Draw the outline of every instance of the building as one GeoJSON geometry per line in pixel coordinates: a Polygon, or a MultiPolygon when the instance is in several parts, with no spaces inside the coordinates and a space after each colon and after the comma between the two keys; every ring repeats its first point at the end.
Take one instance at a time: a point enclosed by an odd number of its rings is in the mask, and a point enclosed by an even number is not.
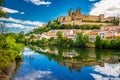
{"type": "Polygon", "coordinates": [[[47,32],[41,34],[40,37],[37,37],[40,39],[44,38],[51,39],[49,38],[54,37],[54,39],[57,39],[57,33],[58,31],[62,32],[63,37],[71,39],[74,41],[76,40],[77,33],[81,32],[84,34],[82,35],[87,35],[89,37],[89,41],[94,43],[96,39],[96,36],[99,36],[103,39],[110,39],[111,40],[112,39],[116,39],[114,38],[120,37],[120,26],[102,26],[104,27],[100,27],[102,28],[98,30],[99,29],[91,30],[86,30],[72,29],[66,29],[62,30],[62,29],[55,30],[51,30],[47,32]]]}
{"type": "MultiPolygon", "coordinates": [[[[89,23],[87,23],[87,24],[92,24],[93,23],[93,24],[96,24],[96,21],[100,21],[100,23],[99,24],[103,24],[103,25],[111,25],[109,22],[108,24],[104,23],[105,21],[111,21],[111,20],[114,20],[114,17],[107,17],[106,19],[105,17],[104,14],[100,14],[101,15],[95,16],[95,15],[83,15],[83,14],[81,14],[81,10],[78,8],[78,9],[76,9],[76,11],[74,13],[72,9],[69,10],[69,12],[68,12],[68,16],[61,16],[61,17],[58,17],[57,21],[58,20],[58,22],[61,22],[62,24],[67,24],[68,23],[68,24],[77,24],[77,25],[80,25],[80,24],[86,24],[86,22],[89,22],[89,23]],[[103,22],[103,23],[102,23],[103,22]]],[[[98,23],[98,22],[97,23],[98,23]]]]}
{"type": "Polygon", "coordinates": [[[50,39],[51,37],[55,37],[53,38],[57,39],[57,33],[58,31],[62,32],[63,37],[69,38],[73,40],[75,40],[76,36],[77,33],[80,32],[81,32],[81,30],[77,30],[73,29],[67,30],[68,29],[64,30],[51,30],[42,34],[41,35],[40,39],[45,38],[50,39]]]}
{"type": "Polygon", "coordinates": [[[89,36],[89,41],[91,42],[95,42],[96,38],[96,36],[99,36],[103,39],[110,39],[110,40],[114,39],[118,37],[120,37],[120,27],[118,26],[110,26],[112,27],[108,26],[104,26],[106,27],[103,27],[99,30],[93,30],[85,34],[89,36]]]}

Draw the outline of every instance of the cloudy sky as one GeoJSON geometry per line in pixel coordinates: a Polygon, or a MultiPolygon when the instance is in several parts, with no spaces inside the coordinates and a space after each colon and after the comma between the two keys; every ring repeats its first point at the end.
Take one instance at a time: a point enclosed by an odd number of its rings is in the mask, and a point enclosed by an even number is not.
{"type": "Polygon", "coordinates": [[[32,29],[36,27],[46,23],[51,20],[56,19],[60,16],[67,15],[68,13],[68,11],[71,7],[74,11],[77,8],[81,8],[82,14],[87,14],[94,15],[105,14],[106,17],[111,16],[120,16],[120,0],[5,0],[5,3],[3,7],[3,11],[8,12],[9,19],[0,18],[1,21],[5,21],[8,23],[6,24],[9,28],[9,30],[16,32],[18,32],[22,30],[26,32],[27,32],[32,29]]]}

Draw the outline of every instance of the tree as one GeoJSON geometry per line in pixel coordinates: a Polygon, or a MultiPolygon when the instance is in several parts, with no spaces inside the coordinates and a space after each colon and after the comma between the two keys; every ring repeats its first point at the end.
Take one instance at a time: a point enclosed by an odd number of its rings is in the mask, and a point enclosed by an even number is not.
{"type": "Polygon", "coordinates": [[[89,42],[88,36],[87,35],[83,35],[82,31],[81,33],[77,33],[75,44],[76,46],[85,47],[87,45],[85,44],[89,42]]]}
{"type": "Polygon", "coordinates": [[[5,39],[6,39],[4,35],[0,34],[0,48],[4,48],[5,44],[5,39]]]}
{"type": "Polygon", "coordinates": [[[34,34],[31,34],[30,37],[30,39],[35,39],[36,38],[34,34]]]}
{"type": "Polygon", "coordinates": [[[7,17],[7,13],[3,11],[2,12],[2,7],[1,7],[3,4],[4,0],[0,0],[0,17],[7,17]]]}
{"type": "Polygon", "coordinates": [[[0,33],[3,34],[7,32],[7,28],[4,22],[0,22],[0,33]]]}
{"type": "Polygon", "coordinates": [[[113,25],[119,25],[119,18],[115,18],[113,21],[113,25]]]}
{"type": "Polygon", "coordinates": [[[106,39],[107,40],[102,40],[102,48],[106,48],[106,49],[110,48],[110,43],[111,45],[110,40],[106,39]]]}
{"type": "Polygon", "coordinates": [[[4,2],[4,0],[0,0],[0,17],[7,17],[7,13],[2,10],[2,6],[4,2]]]}
{"type": "Polygon", "coordinates": [[[61,45],[63,37],[62,32],[60,31],[57,32],[57,38],[58,36],[57,40],[57,44],[60,45],[61,45]]]}
{"type": "Polygon", "coordinates": [[[57,34],[58,38],[61,39],[63,38],[62,32],[60,31],[58,31],[57,34]]]}
{"type": "MultiPolygon", "coordinates": [[[[4,0],[0,0],[0,18],[3,17],[7,18],[5,17],[7,17],[7,13],[3,11],[1,6],[3,5],[4,0]]],[[[0,33],[3,34],[7,31],[7,30],[6,26],[4,22],[0,22],[0,33]]]]}
{"type": "Polygon", "coordinates": [[[26,39],[25,40],[25,35],[23,31],[19,32],[17,35],[16,42],[20,42],[24,43],[26,39]]]}
{"type": "Polygon", "coordinates": [[[102,48],[101,36],[100,38],[100,36],[96,36],[95,47],[98,48],[102,48]]]}

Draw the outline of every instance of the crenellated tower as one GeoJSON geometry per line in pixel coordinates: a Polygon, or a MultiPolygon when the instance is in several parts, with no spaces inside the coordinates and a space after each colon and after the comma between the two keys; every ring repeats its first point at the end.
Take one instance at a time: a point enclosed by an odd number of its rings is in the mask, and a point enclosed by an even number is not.
{"type": "Polygon", "coordinates": [[[76,8],[76,16],[78,16],[82,13],[81,12],[79,7],[77,10],[76,8]]]}
{"type": "Polygon", "coordinates": [[[73,12],[71,8],[70,8],[69,12],[69,16],[72,16],[73,12]]]}

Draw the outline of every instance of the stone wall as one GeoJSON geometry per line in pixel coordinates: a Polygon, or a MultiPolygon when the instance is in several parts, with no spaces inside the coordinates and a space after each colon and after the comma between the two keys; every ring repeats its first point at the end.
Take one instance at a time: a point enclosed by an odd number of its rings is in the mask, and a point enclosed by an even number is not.
{"type": "Polygon", "coordinates": [[[58,17],[58,21],[60,22],[64,22],[68,21],[66,22],[71,21],[79,20],[84,21],[82,20],[86,21],[84,20],[89,21],[107,21],[105,20],[110,21],[111,21],[112,18],[109,17],[107,18],[104,17],[104,14],[101,14],[97,16],[93,15],[85,15],[81,14],[81,13],[80,9],[77,9],[76,12],[73,12],[71,8],[68,13],[68,16],[64,16],[58,17]]]}
{"type": "Polygon", "coordinates": [[[80,20],[76,20],[78,21],[70,21],[66,22],[68,21],[64,22],[61,22],[61,24],[69,24],[74,25],[72,24],[76,25],[80,25],[89,24],[93,24],[100,25],[100,24],[105,26],[112,25],[112,23],[104,23],[92,22],[83,22],[80,20]]]}

